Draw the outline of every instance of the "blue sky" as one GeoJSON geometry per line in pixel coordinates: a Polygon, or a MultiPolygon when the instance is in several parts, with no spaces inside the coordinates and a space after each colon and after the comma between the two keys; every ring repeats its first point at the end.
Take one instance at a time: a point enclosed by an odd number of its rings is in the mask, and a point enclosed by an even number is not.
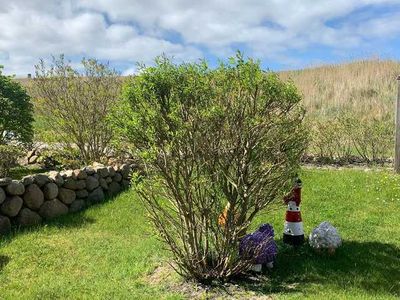
{"type": "Polygon", "coordinates": [[[126,0],[50,0],[46,1],[38,0],[0,0],[0,64],[4,66],[4,73],[22,76],[34,72],[34,65],[41,58],[48,59],[52,55],[64,54],[77,66],[82,57],[93,57],[108,62],[123,74],[131,74],[136,71],[135,62],[151,64],[155,56],[164,53],[180,61],[193,61],[204,57],[213,65],[220,59],[227,58],[240,49],[245,55],[260,59],[264,68],[275,70],[296,69],[329,63],[335,63],[364,58],[379,57],[385,59],[400,59],[400,0],[253,0],[188,1],[180,0],[148,0],[144,1],[126,0]]]}

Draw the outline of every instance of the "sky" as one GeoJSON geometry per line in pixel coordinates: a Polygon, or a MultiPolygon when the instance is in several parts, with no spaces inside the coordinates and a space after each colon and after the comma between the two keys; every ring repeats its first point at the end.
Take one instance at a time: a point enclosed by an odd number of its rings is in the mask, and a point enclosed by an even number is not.
{"type": "Polygon", "coordinates": [[[34,74],[34,65],[42,58],[48,61],[52,55],[64,54],[77,67],[82,58],[95,58],[108,63],[124,75],[136,73],[138,62],[151,65],[155,57],[163,53],[174,58],[178,62],[205,59],[213,66],[240,50],[245,56],[259,59],[264,69],[281,70],[296,69],[329,63],[337,63],[357,59],[376,57],[400,60],[400,0],[222,0],[218,1],[202,0],[64,0],[0,0],[0,65],[4,66],[3,73],[23,77],[30,73],[34,74]]]}

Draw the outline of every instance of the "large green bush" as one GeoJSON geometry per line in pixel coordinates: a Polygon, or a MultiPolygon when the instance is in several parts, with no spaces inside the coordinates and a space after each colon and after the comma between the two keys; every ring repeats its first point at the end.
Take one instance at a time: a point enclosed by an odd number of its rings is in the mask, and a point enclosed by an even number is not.
{"type": "Polygon", "coordinates": [[[36,106],[38,117],[38,126],[41,130],[40,137],[46,141],[63,143],[66,148],[72,149],[76,146],[79,150],[81,158],[87,163],[99,160],[106,152],[112,139],[113,135],[108,119],[110,111],[119,98],[121,82],[116,71],[94,59],[82,59],[82,70],[75,69],[62,56],[53,59],[52,63],[48,66],[42,59],[37,66],[33,88],[33,92],[36,98],[36,106]]]}
{"type": "Polygon", "coordinates": [[[114,119],[120,131],[121,142],[133,143],[146,168],[146,176],[137,180],[137,189],[147,208],[155,227],[173,254],[177,271],[182,275],[202,281],[227,278],[242,272],[251,262],[241,260],[238,255],[238,243],[255,216],[280,199],[290,187],[290,183],[298,170],[300,158],[306,146],[306,135],[302,125],[304,111],[299,107],[300,97],[293,84],[280,81],[276,74],[262,71],[258,63],[251,60],[244,60],[240,54],[228,64],[222,64],[212,71],[205,62],[176,65],[164,57],[157,59],[154,67],[142,68],[140,74],[128,82],[124,89],[124,100],[114,119]],[[219,214],[228,203],[225,226],[218,224],[219,214]]]}
{"type": "Polygon", "coordinates": [[[2,66],[0,66],[0,144],[6,144],[12,141],[17,142],[27,143],[31,142],[33,135],[32,123],[33,121],[33,107],[30,101],[30,98],[26,92],[19,83],[13,80],[11,76],[6,76],[2,74],[2,66]]]}

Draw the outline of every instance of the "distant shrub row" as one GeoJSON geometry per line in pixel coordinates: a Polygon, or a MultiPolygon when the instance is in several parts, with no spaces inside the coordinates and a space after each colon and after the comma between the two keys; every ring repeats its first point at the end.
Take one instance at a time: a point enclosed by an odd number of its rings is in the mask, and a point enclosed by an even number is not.
{"type": "Polygon", "coordinates": [[[345,113],[327,120],[311,120],[309,125],[311,130],[310,142],[305,160],[309,162],[346,164],[359,163],[365,163],[369,164],[373,163],[382,164],[390,162],[393,156],[394,144],[394,123],[391,117],[387,116],[383,118],[370,118],[357,115],[350,113],[345,113]]]}

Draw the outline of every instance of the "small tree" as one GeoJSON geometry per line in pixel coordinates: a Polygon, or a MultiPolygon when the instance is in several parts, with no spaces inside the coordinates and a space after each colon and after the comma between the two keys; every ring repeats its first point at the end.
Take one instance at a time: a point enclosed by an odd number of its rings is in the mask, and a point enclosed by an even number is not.
{"type": "Polygon", "coordinates": [[[66,62],[63,55],[58,58],[53,58],[52,63],[48,68],[42,59],[36,67],[36,75],[34,79],[34,91],[36,98],[37,110],[41,122],[49,132],[47,136],[56,137],[55,142],[61,142],[70,147],[75,145],[79,148],[82,158],[87,162],[99,160],[106,151],[112,137],[112,132],[107,118],[112,107],[118,99],[120,91],[120,80],[116,71],[109,68],[108,64],[103,64],[94,59],[82,59],[83,72],[79,72],[66,62]]]}
{"type": "Polygon", "coordinates": [[[215,70],[210,70],[206,63],[175,65],[165,58],[157,58],[155,67],[143,68],[140,74],[125,86],[123,108],[118,111],[118,125],[122,131],[121,136],[133,142],[147,166],[147,175],[137,182],[137,189],[148,210],[157,230],[174,256],[176,270],[183,275],[203,282],[215,279],[224,279],[242,272],[251,263],[240,258],[238,254],[239,242],[256,215],[283,196],[289,189],[290,183],[298,169],[300,158],[305,148],[306,137],[302,127],[303,111],[299,106],[300,97],[292,83],[281,82],[276,74],[262,71],[258,63],[251,60],[245,61],[240,54],[228,64],[222,64],[215,70]],[[224,207],[228,207],[224,227],[217,222],[224,207]]]}
{"type": "Polygon", "coordinates": [[[2,74],[2,66],[0,66],[0,145],[8,143],[12,141],[24,143],[28,143],[31,142],[33,134],[32,124],[33,120],[33,107],[30,101],[30,97],[18,82],[14,81],[11,76],[6,76],[2,74]]]}

